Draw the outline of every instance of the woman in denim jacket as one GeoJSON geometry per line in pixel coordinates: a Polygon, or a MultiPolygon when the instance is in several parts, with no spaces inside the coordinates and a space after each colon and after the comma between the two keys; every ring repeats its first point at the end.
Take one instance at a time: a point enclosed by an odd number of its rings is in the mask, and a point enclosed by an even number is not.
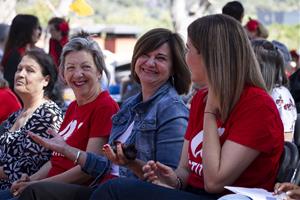
{"type": "MultiPolygon", "coordinates": [[[[93,176],[98,178],[94,182],[98,182],[100,177],[104,179],[121,176],[143,178],[142,166],[149,160],[155,160],[165,164],[175,169],[179,161],[183,140],[183,136],[187,126],[188,118],[188,110],[181,99],[179,95],[188,92],[191,80],[189,71],[185,62],[184,48],[184,44],[182,40],[177,34],[166,29],[158,28],[149,31],[138,40],[135,46],[132,61],[132,67],[131,71],[134,78],[137,82],[141,84],[141,92],[130,98],[123,104],[121,109],[113,118],[113,127],[109,140],[109,144],[103,146],[103,151],[106,156],[98,156],[88,152],[82,152],[75,148],[68,146],[57,136],[50,140],[33,136],[34,140],[51,149],[62,153],[82,166],[82,170],[93,176]],[[137,158],[132,161],[127,159],[124,154],[121,146],[124,145],[134,144],[137,150],[137,158]],[[117,141],[115,153],[112,146],[117,141]],[[111,169],[108,176],[107,169],[111,169]],[[109,160],[114,164],[110,165],[109,160]]],[[[41,183],[30,185],[21,195],[20,199],[88,199],[94,189],[87,187],[73,185],[53,183],[41,183]]]]}

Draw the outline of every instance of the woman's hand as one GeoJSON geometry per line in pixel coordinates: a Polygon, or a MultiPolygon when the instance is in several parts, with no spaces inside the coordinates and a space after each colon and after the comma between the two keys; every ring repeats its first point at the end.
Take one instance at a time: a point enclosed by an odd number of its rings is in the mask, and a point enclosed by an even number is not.
{"type": "Polygon", "coordinates": [[[20,195],[27,186],[33,183],[33,182],[30,181],[30,178],[27,173],[26,175],[24,172],[19,180],[13,182],[11,187],[10,190],[13,195],[13,196],[17,196],[20,195]]]}
{"type": "Polygon", "coordinates": [[[28,135],[37,143],[53,151],[64,154],[65,149],[67,145],[63,138],[57,133],[53,130],[48,128],[47,133],[53,136],[54,137],[50,139],[41,137],[31,132],[28,132],[28,135]]]}
{"type": "Polygon", "coordinates": [[[283,192],[285,192],[288,197],[288,200],[299,199],[300,199],[300,187],[294,184],[290,183],[277,183],[274,188],[274,193],[278,195],[279,194],[283,192]]]}
{"type": "Polygon", "coordinates": [[[127,159],[126,158],[122,149],[122,145],[121,143],[117,143],[116,146],[116,154],[110,145],[108,144],[103,145],[103,147],[102,149],[104,154],[109,160],[115,164],[122,166],[124,166],[128,165],[130,161],[127,159]]]}
{"type": "Polygon", "coordinates": [[[148,181],[158,185],[165,186],[163,187],[176,188],[177,186],[177,176],[174,170],[171,168],[159,162],[149,161],[148,161],[146,165],[143,166],[144,178],[148,181]]]}

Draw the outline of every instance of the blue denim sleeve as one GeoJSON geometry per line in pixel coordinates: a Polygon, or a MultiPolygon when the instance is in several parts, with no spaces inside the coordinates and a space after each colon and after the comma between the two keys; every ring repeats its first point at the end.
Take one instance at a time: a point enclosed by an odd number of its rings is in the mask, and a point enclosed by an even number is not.
{"type": "Polygon", "coordinates": [[[102,156],[89,152],[87,152],[87,156],[86,161],[83,167],[82,166],[82,171],[94,177],[94,178],[98,178],[98,177],[103,175],[109,170],[110,166],[110,162],[106,157],[102,156]]]}
{"type": "Polygon", "coordinates": [[[156,141],[156,160],[169,166],[175,169],[179,163],[184,137],[188,122],[188,118],[189,112],[186,106],[180,101],[175,101],[170,104],[159,112],[159,126],[156,141]]]}

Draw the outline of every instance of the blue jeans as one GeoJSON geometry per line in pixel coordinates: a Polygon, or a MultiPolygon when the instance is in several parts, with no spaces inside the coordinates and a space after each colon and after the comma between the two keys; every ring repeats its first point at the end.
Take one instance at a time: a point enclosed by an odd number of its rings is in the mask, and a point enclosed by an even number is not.
{"type": "Polygon", "coordinates": [[[100,196],[102,200],[159,200],[184,200],[215,200],[219,197],[213,194],[209,194],[204,191],[199,190],[198,194],[167,188],[156,185],[146,182],[141,181],[136,179],[122,178],[116,178],[98,186],[98,188],[91,194],[90,200],[99,200],[100,196]]]}
{"type": "Polygon", "coordinates": [[[252,200],[248,197],[243,195],[237,194],[229,194],[231,195],[227,195],[223,196],[217,200],[252,200]]]}
{"type": "Polygon", "coordinates": [[[5,190],[0,190],[0,200],[15,200],[18,199],[13,197],[15,196],[13,196],[9,189],[5,190]]]}

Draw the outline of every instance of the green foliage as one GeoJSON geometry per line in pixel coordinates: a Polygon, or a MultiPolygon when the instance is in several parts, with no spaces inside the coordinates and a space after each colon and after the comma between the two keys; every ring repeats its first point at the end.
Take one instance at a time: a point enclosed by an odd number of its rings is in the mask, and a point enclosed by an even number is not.
{"type": "Polygon", "coordinates": [[[269,40],[277,40],[286,44],[289,49],[299,49],[300,47],[300,24],[292,26],[290,25],[286,25],[274,24],[268,27],[269,31],[269,40]]]}
{"type": "Polygon", "coordinates": [[[43,27],[47,26],[47,23],[49,19],[53,16],[52,12],[48,8],[43,0],[38,0],[32,1],[32,4],[28,5],[28,1],[21,0],[23,1],[17,1],[17,5],[16,9],[17,13],[28,14],[32,14],[38,17],[40,22],[43,27]]]}
{"type": "Polygon", "coordinates": [[[109,24],[126,24],[138,26],[144,30],[147,30],[151,28],[158,27],[172,28],[171,17],[168,9],[159,9],[156,7],[148,7],[147,1],[141,0],[134,0],[136,1],[128,0],[102,0],[98,1],[91,1],[92,6],[96,10],[94,18],[96,23],[109,24]]]}
{"type": "MultiPolygon", "coordinates": [[[[95,13],[93,16],[82,18],[77,17],[74,13],[70,13],[68,17],[71,21],[80,21],[80,19],[88,19],[94,23],[103,24],[126,24],[138,26],[144,31],[156,27],[163,27],[173,29],[169,8],[170,0],[90,0],[86,0],[94,9],[95,13]]],[[[268,27],[270,33],[269,40],[275,39],[287,44],[289,48],[300,48],[300,25],[295,26],[274,24],[268,27]]],[[[280,9],[285,10],[296,10],[299,5],[299,0],[266,0],[262,1],[244,0],[239,1],[245,6],[245,15],[256,18],[256,10],[257,6],[264,7],[267,5],[268,9],[275,11],[280,9]]],[[[47,21],[54,15],[46,5],[45,1],[41,0],[17,0],[17,13],[24,13],[33,14],[37,16],[44,28],[47,24],[47,21]]],[[[212,1],[216,10],[221,10],[222,6],[226,4],[229,0],[220,0],[218,1],[212,1]]],[[[56,8],[62,0],[49,0],[56,8]]],[[[243,21],[247,21],[247,16],[243,21]]]]}

